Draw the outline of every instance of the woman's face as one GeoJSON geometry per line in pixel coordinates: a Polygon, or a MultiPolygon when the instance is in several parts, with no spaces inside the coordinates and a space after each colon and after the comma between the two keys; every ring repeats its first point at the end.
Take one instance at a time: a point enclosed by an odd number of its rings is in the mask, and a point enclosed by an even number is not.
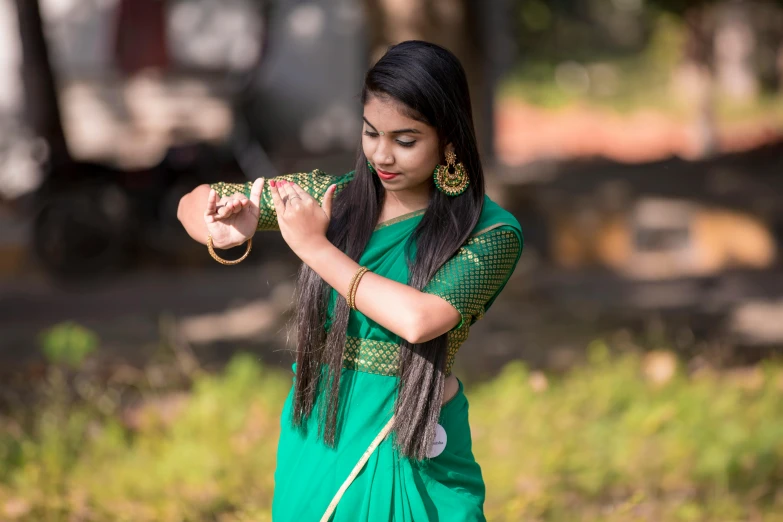
{"type": "Polygon", "coordinates": [[[364,107],[364,123],[362,141],[364,154],[375,169],[380,180],[386,190],[391,192],[428,194],[433,185],[432,178],[433,172],[440,159],[439,138],[434,127],[411,118],[405,114],[400,103],[390,98],[370,95],[364,107]]]}

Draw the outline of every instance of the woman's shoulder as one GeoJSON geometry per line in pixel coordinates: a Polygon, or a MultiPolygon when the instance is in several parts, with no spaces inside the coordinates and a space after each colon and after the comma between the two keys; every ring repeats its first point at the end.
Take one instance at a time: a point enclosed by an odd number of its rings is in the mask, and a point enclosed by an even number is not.
{"type": "Polygon", "coordinates": [[[522,241],[522,230],[518,221],[513,214],[502,207],[487,196],[485,196],[482,211],[479,220],[472,233],[471,236],[477,236],[502,227],[509,229],[513,229],[522,241]]]}

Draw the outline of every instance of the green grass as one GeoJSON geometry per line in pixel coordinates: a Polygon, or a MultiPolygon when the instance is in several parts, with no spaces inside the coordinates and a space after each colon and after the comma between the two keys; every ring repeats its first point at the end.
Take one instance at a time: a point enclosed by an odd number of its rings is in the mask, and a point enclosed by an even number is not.
{"type": "Polygon", "coordinates": [[[590,365],[576,370],[537,394],[531,389],[529,373],[521,363],[508,366],[500,377],[471,394],[476,457],[484,466],[489,493],[486,507],[489,520],[622,520],[713,521],[748,520],[752,515],[767,514],[763,520],[783,520],[783,432],[780,370],[769,368],[762,384],[750,389],[738,383],[731,384],[717,375],[695,379],[676,374],[666,385],[654,386],[641,377],[641,361],[634,355],[613,360],[596,357],[590,365]]]}
{"type": "MultiPolygon", "coordinates": [[[[643,377],[644,362],[634,354],[611,359],[605,346],[595,342],[589,364],[557,378],[530,373],[522,363],[509,364],[494,381],[467,386],[475,452],[487,482],[487,520],[606,521],[783,521],[783,402],[781,398],[781,369],[772,363],[763,367],[759,381],[752,386],[716,373],[692,377],[679,372],[663,384],[652,384],[643,377]]],[[[148,407],[130,418],[112,388],[53,366],[37,408],[20,410],[0,419],[0,520],[68,521],[207,521],[269,520],[276,442],[279,431],[279,412],[289,388],[291,378],[284,372],[263,367],[249,354],[235,357],[219,375],[198,374],[189,393],[178,393],[171,409],[148,407]]],[[[140,394],[153,404],[162,394],[147,390],[140,394]]]]}

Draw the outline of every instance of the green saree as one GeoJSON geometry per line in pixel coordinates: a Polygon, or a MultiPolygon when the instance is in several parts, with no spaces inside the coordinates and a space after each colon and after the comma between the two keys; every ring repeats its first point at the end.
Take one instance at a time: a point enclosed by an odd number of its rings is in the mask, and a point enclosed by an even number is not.
{"type": "MultiPolygon", "coordinates": [[[[312,414],[303,429],[292,427],[293,386],[283,407],[275,475],[275,490],[272,509],[274,522],[300,522],[319,521],[336,493],[375,438],[392,417],[397,390],[400,338],[357,311],[350,311],[341,378],[337,434],[334,448],[326,446],[318,435],[318,414],[312,414]]],[[[480,468],[472,453],[467,401],[460,381],[458,393],[442,407],[439,422],[447,434],[442,454],[424,461],[416,461],[398,455],[391,436],[384,438],[344,494],[330,520],[337,522],[358,521],[433,521],[466,522],[483,521],[484,484],[480,468]]],[[[468,336],[470,326],[482,317],[507,282],[520,256],[523,243],[520,226],[515,218],[486,197],[480,219],[467,243],[440,269],[424,291],[444,298],[460,312],[463,321],[448,334],[447,375],[451,370],[458,348],[468,336]]],[[[378,224],[359,262],[374,273],[402,283],[409,279],[404,246],[424,214],[420,211],[378,224]]],[[[353,177],[353,172],[339,178],[315,172],[289,175],[278,178],[294,181],[320,201],[329,185],[337,182],[339,192],[353,177]]],[[[277,222],[269,191],[264,187],[259,224],[259,230],[277,229],[277,222]]],[[[242,192],[249,196],[250,185],[218,183],[213,185],[220,195],[242,192]]],[[[338,297],[333,290],[330,310],[338,297]]]]}

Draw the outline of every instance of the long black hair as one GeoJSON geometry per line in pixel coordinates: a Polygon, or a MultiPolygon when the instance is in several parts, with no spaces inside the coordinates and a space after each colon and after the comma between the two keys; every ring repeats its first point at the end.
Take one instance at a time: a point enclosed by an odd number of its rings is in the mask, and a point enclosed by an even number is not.
{"type": "MultiPolygon", "coordinates": [[[[458,160],[463,163],[469,176],[469,187],[463,194],[451,198],[434,188],[425,212],[409,243],[416,245],[415,256],[408,255],[409,275],[408,284],[417,289],[423,289],[439,268],[463,246],[478,221],[484,200],[484,178],[475,136],[467,79],[459,60],[449,51],[437,45],[420,41],[407,41],[394,46],[367,72],[361,96],[364,105],[372,95],[400,102],[410,116],[435,128],[439,135],[442,165],[445,146],[452,143],[458,160]]],[[[325,330],[327,304],[331,289],[312,269],[304,264],[300,271],[298,285],[298,308],[297,371],[293,412],[293,425],[302,427],[311,414],[318,395],[323,391],[320,413],[324,441],[333,447],[337,429],[339,385],[349,312],[346,300],[341,296],[333,310],[328,334],[325,330]]],[[[403,340],[400,345],[399,387],[395,407],[396,420],[393,429],[396,446],[404,456],[421,460],[425,459],[432,442],[441,407],[447,357],[447,333],[418,345],[403,340]]],[[[378,178],[368,170],[364,153],[360,145],[353,179],[335,199],[326,237],[355,261],[359,260],[379,218],[384,198],[384,189],[378,178]]]]}

